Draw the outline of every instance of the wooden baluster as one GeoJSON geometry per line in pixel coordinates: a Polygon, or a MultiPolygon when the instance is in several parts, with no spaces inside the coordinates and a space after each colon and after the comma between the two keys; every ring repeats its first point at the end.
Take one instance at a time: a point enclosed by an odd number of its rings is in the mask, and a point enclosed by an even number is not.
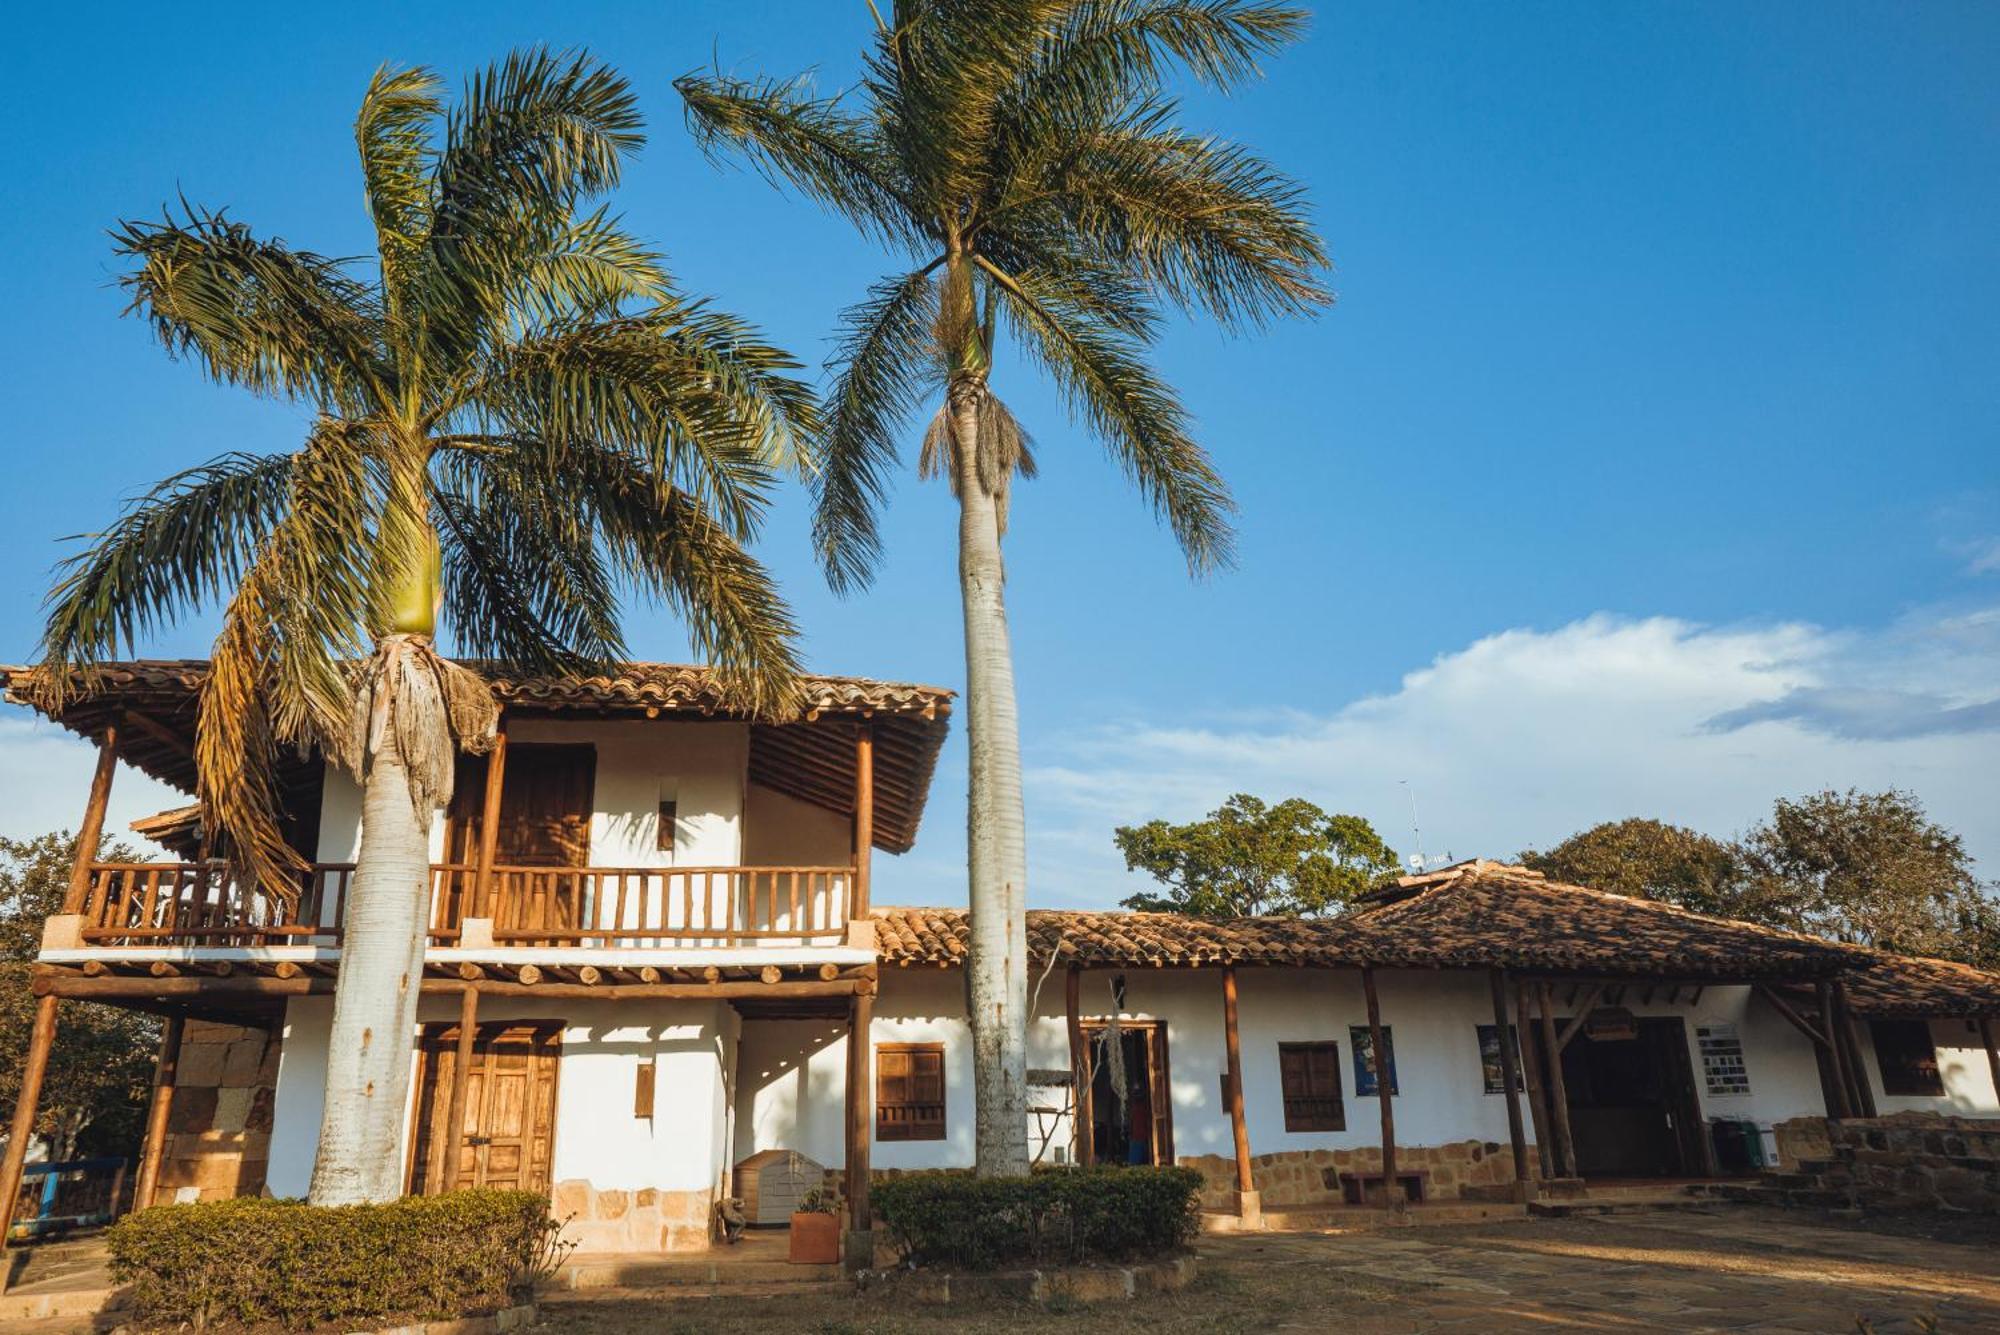
{"type": "MultiPolygon", "coordinates": [[[[790,883],[791,917],[790,922],[791,930],[804,936],[810,929],[810,917],[802,917],[799,875],[798,870],[794,869],[789,873],[790,883]]],[[[770,873],[774,881],[780,873],[774,871],[770,873]]]]}
{"type": "Polygon", "coordinates": [[[628,875],[622,871],[618,876],[616,906],[616,919],[614,925],[622,931],[626,926],[625,919],[626,911],[628,875]]]}

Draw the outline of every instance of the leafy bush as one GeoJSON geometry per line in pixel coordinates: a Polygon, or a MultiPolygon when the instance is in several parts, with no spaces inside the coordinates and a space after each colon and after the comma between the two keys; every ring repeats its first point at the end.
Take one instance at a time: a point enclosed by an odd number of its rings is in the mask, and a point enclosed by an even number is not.
{"type": "Polygon", "coordinates": [[[272,1323],[293,1329],[388,1316],[445,1317],[501,1307],[566,1253],[545,1197],[522,1191],[476,1190],[369,1205],[321,1208],[290,1200],[242,1199],[161,1206],[127,1216],[109,1231],[113,1277],[131,1285],[132,1304],[141,1323],[203,1327],[213,1322],[272,1323]]]}
{"type": "Polygon", "coordinates": [[[1140,1259],[1168,1253],[1186,1246],[1197,1232],[1201,1175],[1190,1168],[1101,1167],[1040,1171],[1026,1178],[980,1179],[958,1170],[914,1173],[882,1182],[873,1188],[874,1208],[890,1237],[910,1264],[973,1270],[1015,1265],[1072,1264],[1083,1261],[1140,1259]]]}

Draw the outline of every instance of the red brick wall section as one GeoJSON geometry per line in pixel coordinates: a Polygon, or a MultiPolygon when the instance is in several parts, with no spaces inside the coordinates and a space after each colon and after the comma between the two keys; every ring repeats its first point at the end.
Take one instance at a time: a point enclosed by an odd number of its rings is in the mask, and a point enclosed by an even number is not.
{"type": "Polygon", "coordinates": [[[160,1204],[262,1194],[265,1184],[281,1040],[277,1032],[191,1020],[186,1024],[179,1062],[177,1086],[172,1099],[156,1200],[160,1204]]]}

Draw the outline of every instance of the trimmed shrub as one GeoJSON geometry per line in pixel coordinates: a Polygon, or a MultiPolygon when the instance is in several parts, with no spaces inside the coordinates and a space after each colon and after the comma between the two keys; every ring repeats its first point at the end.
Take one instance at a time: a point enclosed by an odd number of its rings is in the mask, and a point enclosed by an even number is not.
{"type": "Polygon", "coordinates": [[[143,1324],[203,1327],[215,1322],[272,1323],[291,1329],[394,1316],[451,1317],[502,1307],[564,1254],[546,1197],[525,1191],[473,1190],[369,1205],[317,1209],[300,1201],[250,1198],[160,1206],[124,1217],[107,1234],[114,1278],[130,1284],[134,1313],[143,1324]]]}
{"type": "Polygon", "coordinates": [[[1190,1168],[1099,1167],[1039,1171],[1026,1178],[980,1179],[962,1171],[917,1172],[883,1181],[872,1188],[875,1213],[908,1264],[970,1270],[1019,1266],[1149,1258],[1179,1250],[1191,1242],[1198,1229],[1201,1175],[1190,1168]]]}

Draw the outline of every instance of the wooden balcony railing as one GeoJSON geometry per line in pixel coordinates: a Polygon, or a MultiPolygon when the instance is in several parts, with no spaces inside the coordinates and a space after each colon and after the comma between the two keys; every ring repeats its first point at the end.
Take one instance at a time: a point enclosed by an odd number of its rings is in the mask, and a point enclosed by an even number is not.
{"type": "MultiPolygon", "coordinates": [[[[459,863],[432,866],[429,932],[433,945],[457,943],[465,917],[490,919],[495,945],[720,946],[755,944],[829,944],[842,940],[853,905],[854,869],[846,866],[754,867],[574,868],[495,866],[482,890],[476,868],[459,863]]],[[[338,942],[354,864],[316,864],[300,874],[294,897],[281,896],[239,881],[224,863],[104,863],[92,864],[82,905],[81,939],[95,946],[196,945],[270,945],[338,942]]]]}

